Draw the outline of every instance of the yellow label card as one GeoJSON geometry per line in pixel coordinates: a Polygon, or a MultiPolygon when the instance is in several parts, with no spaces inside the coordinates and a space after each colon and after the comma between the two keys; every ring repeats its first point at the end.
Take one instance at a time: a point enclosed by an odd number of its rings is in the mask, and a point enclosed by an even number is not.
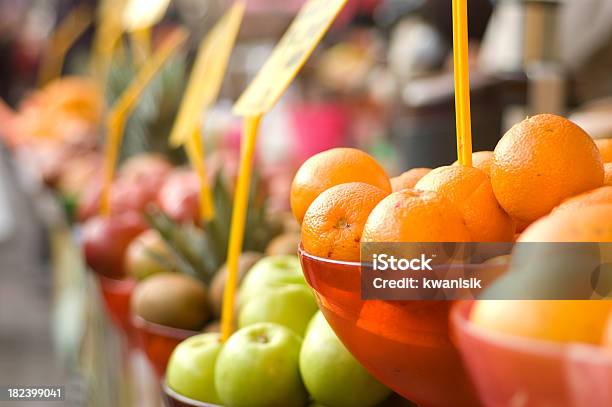
{"type": "Polygon", "coordinates": [[[170,136],[170,144],[175,147],[182,145],[194,134],[195,128],[203,122],[206,110],[216,101],[225,73],[230,55],[234,45],[245,10],[244,2],[237,2],[212,29],[206,37],[202,40],[194,67],[179,110],[176,121],[170,136]]]}
{"type": "Polygon", "coordinates": [[[289,85],[313,51],[348,0],[308,0],[303,7],[258,74],[234,106],[234,113],[243,116],[253,116],[263,114],[271,109],[289,85]]]}
{"type": "Polygon", "coordinates": [[[123,26],[126,31],[130,32],[145,29],[153,26],[159,22],[163,18],[170,3],[170,0],[129,0],[123,12],[122,20],[123,26]]]}
{"type": "Polygon", "coordinates": [[[103,188],[100,211],[106,215],[110,214],[110,190],[114,174],[114,170],[126,120],[136,104],[146,87],[159,71],[170,57],[187,38],[187,33],[183,30],[177,29],[167,36],[155,51],[152,56],[143,66],[137,75],[115,104],[109,113],[107,119],[108,134],[105,147],[103,188]]]}

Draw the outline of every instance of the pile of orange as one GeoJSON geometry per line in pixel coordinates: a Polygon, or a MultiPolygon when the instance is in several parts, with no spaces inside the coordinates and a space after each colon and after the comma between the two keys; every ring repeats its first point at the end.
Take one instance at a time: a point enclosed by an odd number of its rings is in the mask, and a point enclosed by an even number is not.
{"type": "MultiPolygon", "coordinates": [[[[546,114],[530,117],[514,126],[502,137],[494,150],[473,153],[473,166],[452,165],[433,169],[417,167],[389,180],[382,167],[373,157],[357,149],[343,148],[329,150],[313,156],[299,170],[291,188],[291,204],[294,215],[302,226],[301,239],[304,250],[313,255],[333,260],[360,261],[360,242],[453,242],[464,241],[487,242],[537,241],[544,242],[612,242],[612,140],[593,140],[582,128],[562,117],[546,114]]],[[[606,328],[608,341],[612,344],[612,318],[607,329],[605,323],[612,307],[607,301],[592,302],[536,301],[480,301],[471,316],[475,323],[493,330],[540,339],[599,343],[606,328]]]]}
{"type": "Polygon", "coordinates": [[[531,117],[517,124],[502,137],[494,151],[482,151],[473,154],[473,166],[452,165],[435,169],[415,168],[391,179],[373,157],[359,150],[350,148],[336,148],[317,154],[305,162],[297,172],[291,188],[291,205],[295,218],[302,223],[302,244],[305,250],[313,255],[336,260],[359,261],[359,243],[364,242],[412,242],[445,241],[510,242],[516,239],[540,241],[573,240],[612,241],[612,186],[604,186],[605,175],[604,161],[612,161],[612,140],[595,141],[580,127],[563,117],[546,114],[531,117]]]}

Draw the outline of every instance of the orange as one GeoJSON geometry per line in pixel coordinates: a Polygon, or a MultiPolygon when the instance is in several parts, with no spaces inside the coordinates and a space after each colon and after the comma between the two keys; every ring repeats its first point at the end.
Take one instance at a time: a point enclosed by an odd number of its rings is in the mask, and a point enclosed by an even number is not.
{"type": "Polygon", "coordinates": [[[607,321],[606,326],[604,333],[602,344],[604,347],[612,349],[612,314],[611,312],[607,321]]]}
{"type": "Polygon", "coordinates": [[[363,182],[377,187],[388,193],[392,191],[390,182],[383,168],[369,155],[359,150],[351,148],[335,148],[317,154],[305,161],[295,175],[291,188],[290,198],[292,211],[296,219],[301,223],[308,208],[318,195],[324,191],[336,185],[352,182],[363,182]]]}
{"type": "Polygon", "coordinates": [[[416,189],[421,190],[437,192],[446,198],[458,209],[461,214],[473,241],[484,242],[512,242],[515,230],[515,223],[507,213],[501,208],[494,195],[490,180],[485,172],[477,168],[464,166],[446,166],[435,169],[421,179],[416,185],[416,189]]]}
{"type": "Polygon", "coordinates": [[[612,186],[612,162],[608,163],[604,163],[604,185],[611,186],[612,186]]]}
{"type": "Polygon", "coordinates": [[[393,192],[396,192],[405,189],[413,188],[420,179],[432,170],[429,168],[413,168],[392,179],[390,180],[393,192]]]}
{"type": "Polygon", "coordinates": [[[596,139],[595,142],[599,150],[602,157],[602,159],[604,163],[612,163],[612,138],[605,138],[603,139],[596,139]]]}
{"type": "Polygon", "coordinates": [[[585,191],[602,186],[604,177],[603,166],[600,154],[595,144],[588,134],[573,122],[556,115],[544,114],[529,118],[511,128],[501,139],[495,149],[491,170],[491,179],[494,192],[501,205],[511,216],[520,221],[531,222],[545,215],[565,199],[585,191]]]}
{"type": "Polygon", "coordinates": [[[571,198],[565,201],[555,209],[555,211],[564,210],[569,208],[574,209],[578,209],[589,206],[603,204],[612,204],[612,186],[605,186],[586,192],[571,198]]]}
{"type": "Polygon", "coordinates": [[[301,240],[305,251],[315,256],[338,260],[351,261],[360,261],[360,244],[363,228],[372,209],[386,196],[387,192],[377,187],[365,183],[353,182],[338,185],[328,189],[319,195],[312,203],[307,210],[303,220],[301,232],[301,240]]]}
{"type": "Polygon", "coordinates": [[[572,208],[556,211],[532,224],[522,233],[518,241],[521,242],[612,242],[612,204],[601,204],[572,208]]]}
{"type": "MultiPolygon", "coordinates": [[[[474,152],[472,156],[472,166],[479,169],[483,171],[488,175],[490,174],[490,169],[493,158],[493,151],[480,151],[478,152],[474,152]]],[[[455,161],[452,165],[459,165],[459,161],[455,161]]]]}
{"type": "Polygon", "coordinates": [[[612,308],[612,301],[590,301],[586,300],[574,301],[503,300],[476,301],[470,317],[473,323],[481,327],[502,333],[535,339],[559,342],[581,342],[593,344],[601,344],[606,322],[612,308]]]}
{"type": "Polygon", "coordinates": [[[516,225],[516,232],[522,232],[533,222],[528,222],[518,221],[516,225]]]}
{"type": "Polygon", "coordinates": [[[367,242],[459,242],[470,241],[470,235],[461,215],[451,202],[440,194],[434,192],[407,189],[390,194],[377,205],[371,213],[364,227],[362,241],[367,242]]]}

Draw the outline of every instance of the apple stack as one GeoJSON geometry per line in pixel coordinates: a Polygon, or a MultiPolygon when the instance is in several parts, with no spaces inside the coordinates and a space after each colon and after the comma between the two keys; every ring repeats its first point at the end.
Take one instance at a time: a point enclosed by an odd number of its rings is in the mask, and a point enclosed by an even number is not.
{"type": "Polygon", "coordinates": [[[391,391],[374,379],[351,355],[336,336],[317,307],[315,299],[303,276],[297,256],[288,255],[265,257],[257,262],[243,278],[238,297],[238,330],[223,344],[218,333],[212,332],[200,334],[186,339],[173,352],[166,371],[166,392],[170,404],[177,399],[195,406],[206,403],[231,407],[292,406],[365,407],[379,405],[389,399],[391,391]]]}

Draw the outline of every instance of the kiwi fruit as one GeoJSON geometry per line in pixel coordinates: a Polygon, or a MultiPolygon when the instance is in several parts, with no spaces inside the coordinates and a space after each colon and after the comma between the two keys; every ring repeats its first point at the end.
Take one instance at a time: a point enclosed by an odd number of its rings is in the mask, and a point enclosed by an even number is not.
{"type": "Polygon", "coordinates": [[[286,232],[271,240],[268,245],[266,249],[266,255],[270,256],[281,255],[296,255],[298,250],[298,246],[300,242],[300,234],[296,232],[286,232]]]}
{"type": "Polygon", "coordinates": [[[167,272],[153,275],[139,283],[135,289],[131,301],[132,312],[149,322],[176,328],[190,330],[200,330],[208,320],[210,316],[207,288],[203,282],[184,274],[167,272]]]}
{"type": "Polygon", "coordinates": [[[213,320],[208,323],[202,330],[203,333],[217,333],[221,331],[221,324],[219,320],[213,320]]]}
{"type": "MultiPolygon", "coordinates": [[[[211,282],[209,297],[209,305],[213,316],[220,317],[222,307],[225,284],[227,277],[227,266],[225,263],[217,272],[211,282]]],[[[239,284],[244,276],[250,269],[253,265],[263,258],[263,254],[256,252],[243,252],[239,258],[238,271],[238,279],[237,283],[239,284]]]]}
{"type": "Polygon", "coordinates": [[[138,280],[143,280],[151,275],[166,271],[174,271],[174,257],[170,249],[161,236],[155,229],[148,229],[131,242],[127,249],[125,257],[125,267],[127,274],[138,280]]]}

